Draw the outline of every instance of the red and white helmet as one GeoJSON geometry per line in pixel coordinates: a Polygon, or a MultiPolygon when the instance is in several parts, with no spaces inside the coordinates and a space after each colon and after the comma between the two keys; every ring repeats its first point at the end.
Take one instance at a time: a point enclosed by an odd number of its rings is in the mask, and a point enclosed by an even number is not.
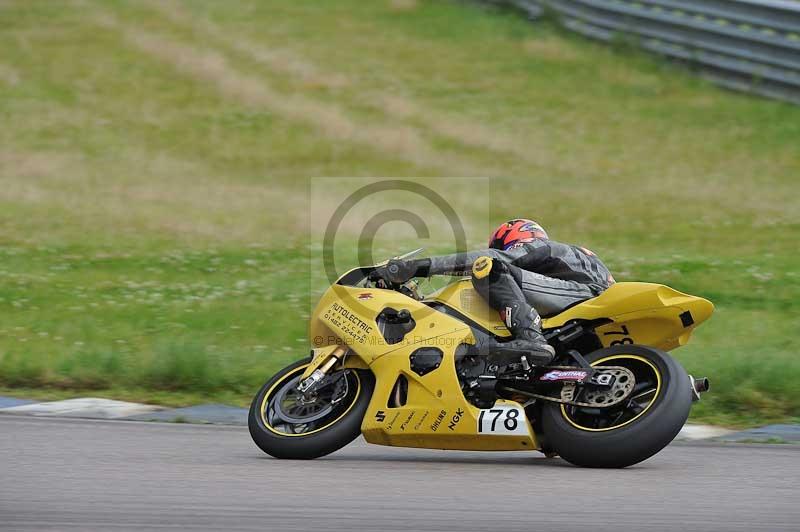
{"type": "Polygon", "coordinates": [[[537,222],[527,219],[514,219],[500,225],[492,235],[489,241],[489,248],[503,250],[507,250],[537,239],[548,239],[547,233],[537,222]]]}

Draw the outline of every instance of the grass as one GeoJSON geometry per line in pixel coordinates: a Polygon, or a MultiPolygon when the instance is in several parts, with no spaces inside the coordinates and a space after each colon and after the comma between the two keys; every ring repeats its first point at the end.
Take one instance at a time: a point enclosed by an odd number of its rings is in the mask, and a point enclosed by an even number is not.
{"type": "MultiPolygon", "coordinates": [[[[603,257],[620,279],[661,282],[715,301],[717,312],[676,355],[690,372],[710,376],[713,390],[693,410],[694,419],[738,426],[800,419],[798,340],[800,277],[797,243],[800,236],[800,107],[725,92],[658,60],[573,37],[550,24],[531,24],[511,13],[444,1],[307,2],[194,0],[190,2],[73,0],[46,2],[0,1],[0,294],[0,385],[11,394],[48,398],[87,393],[179,405],[208,400],[244,404],[269,373],[307,353],[306,327],[311,305],[325,282],[314,265],[319,229],[339,200],[314,197],[315,176],[412,176],[443,191],[465,221],[470,245],[478,247],[498,222],[513,216],[538,218],[557,239],[587,245],[603,257]],[[492,176],[490,190],[448,187],[447,176],[492,176]]],[[[399,227],[378,233],[375,256],[417,247],[409,232],[399,227]]],[[[366,219],[356,216],[342,228],[355,239],[366,219]]],[[[427,246],[433,251],[451,251],[445,239],[427,246]]]]}

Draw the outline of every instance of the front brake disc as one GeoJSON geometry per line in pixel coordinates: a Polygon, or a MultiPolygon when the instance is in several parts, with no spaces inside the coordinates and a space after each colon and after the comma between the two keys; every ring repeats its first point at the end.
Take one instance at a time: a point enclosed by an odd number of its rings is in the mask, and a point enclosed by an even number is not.
{"type": "Polygon", "coordinates": [[[297,376],[282,387],[270,402],[276,413],[286,422],[296,424],[307,424],[322,418],[329,414],[333,409],[333,405],[316,395],[312,399],[307,398],[296,388],[301,376],[297,376]]]}

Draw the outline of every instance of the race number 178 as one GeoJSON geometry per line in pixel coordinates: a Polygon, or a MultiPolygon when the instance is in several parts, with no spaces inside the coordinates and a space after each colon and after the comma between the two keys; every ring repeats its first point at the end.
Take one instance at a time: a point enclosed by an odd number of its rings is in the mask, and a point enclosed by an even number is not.
{"type": "Polygon", "coordinates": [[[478,433],[503,435],[508,434],[528,434],[526,419],[524,412],[521,408],[514,406],[502,405],[498,405],[494,408],[481,410],[478,419],[478,433]]]}

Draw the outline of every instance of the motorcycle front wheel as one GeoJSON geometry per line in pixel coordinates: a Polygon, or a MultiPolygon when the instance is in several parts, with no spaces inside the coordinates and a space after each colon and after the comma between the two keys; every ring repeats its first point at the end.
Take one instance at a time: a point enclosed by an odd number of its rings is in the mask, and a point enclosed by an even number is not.
{"type": "Polygon", "coordinates": [[[305,397],[296,389],[303,372],[310,362],[310,358],[292,364],[281,370],[262,386],[251,404],[248,420],[250,434],[257,446],[266,453],[276,458],[293,459],[313,459],[329,454],[349,444],[360,434],[360,427],[374,388],[374,378],[369,371],[345,369],[331,374],[332,383],[320,389],[313,397],[305,397]]]}
{"type": "Polygon", "coordinates": [[[542,430],[549,447],[570,463],[586,467],[623,468],[638,463],[656,454],[673,440],[687,420],[691,404],[691,388],[687,373],[679,363],[663,351],[641,345],[621,345],[592,352],[585,357],[592,366],[622,366],[630,370],[637,381],[629,397],[617,405],[606,408],[591,408],[549,403],[542,408],[542,430]]]}

